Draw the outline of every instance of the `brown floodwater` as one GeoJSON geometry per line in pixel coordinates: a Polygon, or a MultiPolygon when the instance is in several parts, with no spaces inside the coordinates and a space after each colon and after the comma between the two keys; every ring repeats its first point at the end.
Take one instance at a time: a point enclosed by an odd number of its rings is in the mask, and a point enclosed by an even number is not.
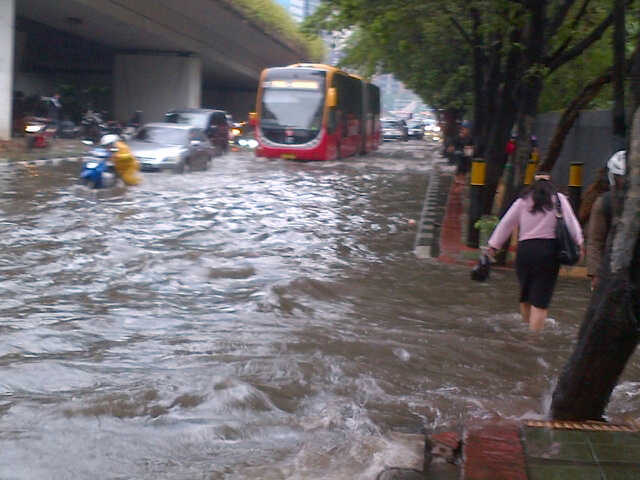
{"type": "MultiPolygon", "coordinates": [[[[516,419],[545,417],[557,375],[569,355],[589,297],[585,280],[560,278],[547,324],[541,335],[532,335],[518,317],[515,274],[498,270],[487,283],[472,283],[468,268],[417,259],[412,252],[416,231],[407,221],[419,218],[435,151],[413,142],[385,145],[378,155],[328,163],[297,163],[256,159],[241,151],[216,159],[208,173],[146,174],[140,187],[96,192],[76,185],[77,164],[30,168],[0,166],[0,479],[369,479],[404,452],[385,435],[390,431],[415,432],[454,428],[467,421],[498,416],[516,419]]],[[[608,409],[613,418],[640,416],[640,363],[634,355],[608,409]]]]}

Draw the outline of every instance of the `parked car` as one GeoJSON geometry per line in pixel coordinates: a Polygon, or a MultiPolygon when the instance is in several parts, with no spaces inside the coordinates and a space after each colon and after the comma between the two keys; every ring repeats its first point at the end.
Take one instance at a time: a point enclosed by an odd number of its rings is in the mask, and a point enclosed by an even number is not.
{"type": "Polygon", "coordinates": [[[408,141],[408,130],[406,122],[404,120],[394,119],[381,119],[381,123],[383,136],[383,140],[401,140],[408,141]]]}
{"type": "Polygon", "coordinates": [[[143,126],[128,143],[131,151],[140,163],[141,170],[152,171],[170,169],[178,173],[182,173],[186,170],[206,170],[209,166],[211,160],[216,154],[216,149],[211,144],[201,129],[188,125],[172,123],[151,123],[143,126]]]}
{"type": "Polygon", "coordinates": [[[424,126],[422,121],[416,121],[415,120],[407,122],[408,132],[408,137],[416,139],[423,139],[424,133],[424,126]]]}
{"type": "Polygon", "coordinates": [[[194,127],[202,129],[212,145],[218,148],[222,154],[227,151],[229,144],[230,128],[228,118],[228,113],[223,110],[211,109],[194,108],[190,109],[174,110],[165,113],[165,121],[169,123],[190,125],[194,127]]]}

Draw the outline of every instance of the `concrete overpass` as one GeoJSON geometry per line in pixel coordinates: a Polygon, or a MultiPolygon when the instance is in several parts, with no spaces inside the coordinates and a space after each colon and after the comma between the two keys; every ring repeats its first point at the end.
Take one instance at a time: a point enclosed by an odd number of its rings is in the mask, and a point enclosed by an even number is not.
{"type": "Polygon", "coordinates": [[[116,119],[126,120],[137,110],[143,110],[145,121],[157,120],[170,108],[209,106],[221,107],[243,117],[252,109],[260,71],[265,67],[309,60],[301,48],[265,30],[244,16],[225,0],[0,0],[0,138],[7,138],[11,131],[11,109],[13,92],[18,90],[50,96],[55,83],[78,82],[84,85],[95,83],[97,78],[108,85],[112,93],[112,110],[116,119]]]}

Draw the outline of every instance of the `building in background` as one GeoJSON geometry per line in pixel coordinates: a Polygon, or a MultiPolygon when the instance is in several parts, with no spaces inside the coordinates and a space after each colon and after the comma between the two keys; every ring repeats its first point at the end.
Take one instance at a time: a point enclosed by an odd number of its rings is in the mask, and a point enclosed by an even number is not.
{"type": "Polygon", "coordinates": [[[409,114],[415,115],[421,112],[429,109],[413,91],[407,89],[405,85],[390,74],[384,74],[374,77],[373,82],[381,89],[381,99],[382,109],[385,115],[405,116],[409,114]]]}
{"type": "Polygon", "coordinates": [[[315,11],[321,2],[321,0],[275,0],[287,10],[294,20],[300,23],[301,22],[315,11]]]}

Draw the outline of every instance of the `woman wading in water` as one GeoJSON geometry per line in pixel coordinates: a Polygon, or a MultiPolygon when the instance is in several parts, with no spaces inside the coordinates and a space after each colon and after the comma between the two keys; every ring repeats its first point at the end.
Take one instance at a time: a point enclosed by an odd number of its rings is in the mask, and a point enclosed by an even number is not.
{"type": "Polygon", "coordinates": [[[490,258],[502,247],[517,225],[519,228],[516,261],[516,271],[520,287],[520,310],[524,321],[528,323],[532,331],[540,331],[544,325],[560,267],[557,257],[557,249],[555,237],[556,217],[555,201],[559,201],[564,219],[571,235],[583,254],[583,234],[579,223],[566,196],[557,192],[547,172],[541,172],[535,175],[533,184],[524,191],[502,218],[488,241],[490,258]]]}

